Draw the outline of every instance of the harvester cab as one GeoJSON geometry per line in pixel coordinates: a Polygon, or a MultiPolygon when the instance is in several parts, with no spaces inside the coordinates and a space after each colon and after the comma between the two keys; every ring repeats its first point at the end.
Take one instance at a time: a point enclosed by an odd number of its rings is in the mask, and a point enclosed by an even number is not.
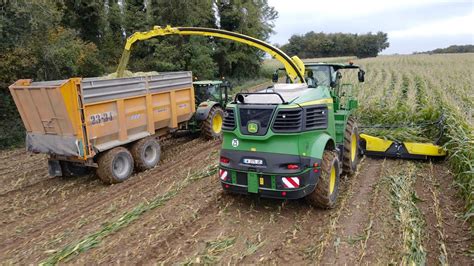
{"type": "Polygon", "coordinates": [[[194,117],[201,132],[206,138],[217,138],[221,136],[222,132],[222,126],[224,115],[223,109],[225,108],[230,99],[229,94],[232,89],[230,82],[223,80],[203,80],[193,82],[195,96],[195,100],[197,108],[194,117]]]}

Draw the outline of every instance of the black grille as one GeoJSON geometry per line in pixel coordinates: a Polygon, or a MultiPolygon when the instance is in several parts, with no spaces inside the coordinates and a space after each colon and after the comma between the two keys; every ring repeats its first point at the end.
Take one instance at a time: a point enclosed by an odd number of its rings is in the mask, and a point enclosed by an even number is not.
{"type": "Polygon", "coordinates": [[[226,130],[233,130],[235,127],[235,118],[234,109],[226,109],[225,111],[225,115],[223,123],[223,129],[226,130]]]}
{"type": "Polygon", "coordinates": [[[249,135],[257,135],[261,136],[266,134],[268,128],[269,128],[273,114],[275,106],[267,106],[249,105],[244,106],[239,106],[239,112],[240,130],[242,134],[249,135]],[[257,124],[257,132],[249,132],[248,127],[249,123],[257,124]]]}
{"type": "Polygon", "coordinates": [[[316,106],[306,107],[305,109],[306,117],[305,126],[305,130],[307,130],[322,129],[327,128],[328,112],[327,106],[323,105],[325,106],[316,106]]]}
{"type": "Polygon", "coordinates": [[[279,110],[276,117],[272,128],[274,132],[293,132],[300,131],[302,127],[302,109],[297,109],[279,110]]]}

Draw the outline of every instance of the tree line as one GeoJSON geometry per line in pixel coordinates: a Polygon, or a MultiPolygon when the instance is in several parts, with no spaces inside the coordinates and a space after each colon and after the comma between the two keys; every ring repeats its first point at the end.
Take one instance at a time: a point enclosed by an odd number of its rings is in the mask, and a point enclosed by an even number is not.
{"type": "Polygon", "coordinates": [[[339,56],[356,56],[360,58],[371,57],[377,56],[380,52],[389,47],[389,44],[387,34],[382,32],[362,34],[338,33],[327,33],[311,31],[303,35],[292,35],[287,44],[283,45],[281,49],[290,55],[296,55],[302,58],[334,57],[339,56]]]}
{"type": "Polygon", "coordinates": [[[438,48],[430,51],[420,52],[416,52],[413,54],[432,54],[451,53],[474,53],[474,45],[452,45],[446,48],[438,48]]]}

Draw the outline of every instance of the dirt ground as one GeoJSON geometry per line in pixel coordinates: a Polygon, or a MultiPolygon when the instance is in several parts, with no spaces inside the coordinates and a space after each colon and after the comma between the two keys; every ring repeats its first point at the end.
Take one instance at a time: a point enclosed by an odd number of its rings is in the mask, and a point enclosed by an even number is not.
{"type": "Polygon", "coordinates": [[[322,210],[311,207],[303,200],[291,201],[273,200],[227,194],[222,191],[217,174],[203,175],[195,179],[192,175],[217,164],[220,142],[207,141],[191,136],[167,139],[163,143],[163,160],[159,166],[151,170],[136,174],[129,181],[115,185],[105,185],[92,175],[75,178],[50,178],[47,173],[47,156],[30,154],[20,149],[0,152],[0,214],[0,261],[4,264],[37,264],[56,254],[70,244],[75,245],[111,224],[116,224],[119,218],[141,206],[154,206],[139,214],[137,218],[114,231],[106,231],[89,246],[75,251],[61,261],[76,264],[119,263],[125,264],[176,263],[243,263],[340,264],[338,265],[400,263],[404,255],[403,238],[397,218],[397,211],[390,199],[390,184],[385,177],[410,165],[416,165],[416,195],[420,199],[417,204],[424,221],[422,245],[425,251],[428,265],[445,262],[455,265],[474,264],[468,253],[474,242],[468,226],[461,217],[462,202],[457,195],[452,176],[444,163],[417,162],[364,158],[356,175],[344,178],[338,204],[334,210],[322,210]]]}

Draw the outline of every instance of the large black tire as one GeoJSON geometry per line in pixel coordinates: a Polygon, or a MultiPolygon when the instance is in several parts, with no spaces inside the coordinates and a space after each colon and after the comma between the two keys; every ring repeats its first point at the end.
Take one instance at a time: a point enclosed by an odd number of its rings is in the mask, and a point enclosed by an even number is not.
{"type": "Polygon", "coordinates": [[[130,151],[134,160],[135,167],[138,171],[142,171],[150,169],[155,167],[159,163],[161,155],[161,149],[158,141],[155,137],[151,136],[140,140],[134,143],[131,148],[130,151]]]}
{"type": "Polygon", "coordinates": [[[134,162],[133,158],[131,154],[126,148],[122,147],[117,147],[112,149],[105,152],[99,158],[97,162],[98,164],[98,168],[96,172],[100,179],[106,183],[111,184],[123,182],[129,178],[133,172],[134,162]]]}
{"type": "Polygon", "coordinates": [[[321,168],[321,174],[314,191],[306,197],[307,201],[312,205],[319,208],[329,209],[334,207],[336,203],[339,191],[340,175],[339,160],[336,152],[334,151],[325,150],[323,154],[323,158],[321,168]]]}
{"type": "Polygon", "coordinates": [[[71,162],[67,161],[59,161],[61,169],[62,175],[64,177],[82,176],[87,175],[91,172],[91,168],[80,164],[80,163],[71,162]]]}
{"type": "Polygon", "coordinates": [[[201,125],[201,134],[204,138],[209,139],[216,139],[221,137],[222,135],[222,126],[224,117],[224,113],[221,107],[217,106],[215,106],[211,108],[211,109],[206,120],[203,121],[201,125]]]}
{"type": "Polygon", "coordinates": [[[349,118],[346,127],[344,138],[344,142],[343,147],[344,145],[343,156],[343,173],[348,175],[352,175],[356,172],[358,163],[360,159],[359,146],[359,137],[358,128],[357,124],[353,118],[349,118]]]}

